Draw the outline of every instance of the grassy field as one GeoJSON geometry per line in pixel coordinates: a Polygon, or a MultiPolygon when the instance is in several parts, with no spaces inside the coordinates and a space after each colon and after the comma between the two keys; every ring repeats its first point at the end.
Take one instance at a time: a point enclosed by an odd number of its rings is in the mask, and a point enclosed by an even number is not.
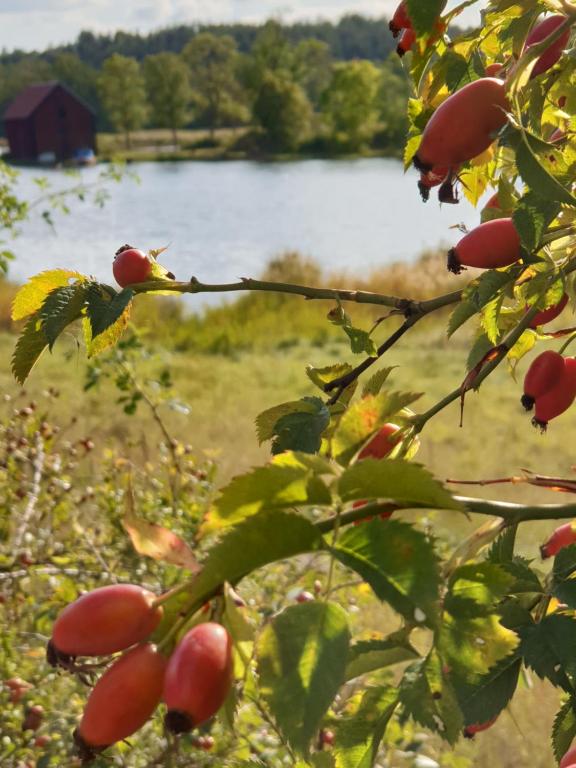
{"type": "MultiPolygon", "coordinates": [[[[185,317],[174,304],[147,304],[139,316],[147,320],[149,342],[155,353],[138,367],[141,380],[157,379],[163,369],[170,369],[178,397],[190,405],[190,414],[164,409],[164,418],[172,435],[190,444],[195,452],[217,460],[219,485],[252,466],[267,461],[269,447],[257,445],[254,418],[267,407],[317,392],[304,374],[305,365],[323,366],[343,360],[357,362],[342,338],[342,330],[330,326],[325,319],[330,304],[305,302],[300,299],[256,296],[210,310],[205,317],[185,317]]],[[[459,403],[452,404],[425,428],[419,459],[441,479],[486,479],[520,474],[522,467],[550,475],[570,476],[574,462],[572,440],[576,434],[576,410],[569,412],[543,435],[533,429],[519,402],[521,387],[503,366],[475,393],[467,396],[463,428],[459,428],[459,403]]],[[[72,333],[40,360],[22,394],[13,382],[6,363],[0,369],[0,387],[5,395],[18,397],[20,403],[36,397],[49,386],[57,387],[61,396],[54,402],[52,418],[66,428],[66,439],[89,435],[96,443],[96,456],[115,443],[137,464],[144,468],[159,434],[151,415],[142,404],[135,417],[126,416],[116,402],[119,393],[109,380],[84,394],[82,387],[87,363],[72,333]]],[[[463,742],[453,752],[441,752],[442,768],[516,768],[520,765],[551,768],[554,764],[547,740],[558,698],[550,687],[526,678],[516,699],[494,728],[473,743],[463,742]]],[[[426,392],[414,409],[421,413],[462,382],[471,335],[465,328],[448,343],[445,333],[446,315],[425,320],[382,361],[382,365],[398,366],[390,378],[394,389],[426,392]]],[[[363,287],[416,297],[446,290],[446,278],[432,255],[424,264],[430,279],[423,281],[424,270],[393,269],[372,279],[363,287]]],[[[525,485],[460,489],[467,495],[537,502],[557,501],[551,493],[525,485]]],[[[454,544],[485,520],[436,512],[427,518],[441,536],[454,544]]],[[[520,536],[520,552],[533,560],[538,557],[538,546],[555,524],[525,525],[520,536]]],[[[287,261],[282,267],[272,265],[267,276],[317,281],[322,277],[309,265],[287,261]]],[[[0,358],[8,362],[14,343],[14,335],[6,331],[0,334],[0,358]]],[[[378,314],[352,309],[353,318],[366,328],[378,314]]],[[[398,321],[390,318],[377,329],[375,340],[382,341],[398,321]]],[[[393,768],[409,768],[413,762],[395,755],[393,768]]],[[[520,382],[528,361],[521,363],[520,382]]]]}
{"type": "Polygon", "coordinates": [[[124,134],[100,132],[97,136],[98,156],[104,160],[121,157],[126,160],[168,160],[213,159],[229,156],[231,146],[246,133],[247,129],[240,127],[233,129],[216,129],[213,139],[207,129],[182,129],[177,132],[177,140],[175,144],[172,131],[164,129],[150,129],[135,131],[130,134],[130,147],[126,147],[126,140],[124,134]]]}

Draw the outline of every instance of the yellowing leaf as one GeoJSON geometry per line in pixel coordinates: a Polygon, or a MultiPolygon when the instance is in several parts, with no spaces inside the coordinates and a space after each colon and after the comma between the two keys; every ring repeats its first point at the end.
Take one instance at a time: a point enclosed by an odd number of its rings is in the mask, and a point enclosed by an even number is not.
{"type": "Polygon", "coordinates": [[[71,279],[83,281],[88,279],[79,272],[63,269],[43,271],[30,279],[18,292],[14,300],[12,308],[12,320],[17,321],[23,319],[33,314],[40,309],[46,298],[54,289],[68,285],[71,279]]]}
{"type": "Polygon", "coordinates": [[[128,488],[126,492],[126,507],[122,525],[129,535],[133,545],[138,553],[159,561],[182,567],[194,573],[199,571],[200,567],[190,548],[182,539],[172,532],[161,526],[147,522],[137,517],[134,511],[134,499],[132,489],[128,488]]]}

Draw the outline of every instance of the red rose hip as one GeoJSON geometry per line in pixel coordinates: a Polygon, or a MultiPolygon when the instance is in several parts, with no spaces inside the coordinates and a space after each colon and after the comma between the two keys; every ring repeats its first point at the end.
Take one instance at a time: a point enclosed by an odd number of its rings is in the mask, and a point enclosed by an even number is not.
{"type": "MultiPolygon", "coordinates": [[[[560,37],[545,50],[537,60],[535,65],[531,73],[531,79],[535,78],[549,69],[556,64],[560,57],[570,38],[570,31],[568,28],[560,37]]],[[[526,41],[524,48],[524,52],[534,45],[543,41],[548,37],[566,21],[566,17],[562,15],[556,14],[547,17],[533,28],[526,41]]]]}
{"type": "Polygon", "coordinates": [[[49,660],[58,663],[58,657],[94,656],[107,655],[124,650],[137,643],[146,640],[159,624],[163,614],[163,608],[154,605],[155,595],[139,586],[121,584],[99,588],[83,595],[64,609],[55,622],[48,652],[49,660]]]}
{"type": "Polygon", "coordinates": [[[572,358],[564,358],[564,370],[554,387],[545,392],[544,394],[536,399],[535,414],[532,422],[535,427],[539,427],[542,431],[546,430],[549,421],[561,415],[569,409],[576,398],[576,359],[572,358]]]}
{"type": "Polygon", "coordinates": [[[564,357],[560,354],[554,351],[549,350],[542,353],[533,361],[526,374],[524,382],[524,393],[521,399],[522,404],[527,411],[531,411],[537,398],[539,398],[545,394],[555,386],[563,375],[565,364],[564,357]]]}
{"type": "Polygon", "coordinates": [[[544,325],[556,319],[563,311],[568,304],[569,298],[567,294],[564,294],[561,300],[557,304],[537,313],[531,322],[530,327],[534,329],[539,326],[544,325]]]}
{"type": "Polygon", "coordinates": [[[576,543],[576,529],[571,522],[557,528],[551,536],[540,549],[542,559],[553,557],[566,547],[576,543]]]}
{"type": "Polygon", "coordinates": [[[221,708],[229,693],[232,682],[232,641],[226,629],[219,624],[208,622],[199,625],[190,630],[179,643],[170,659],[166,674],[163,697],[168,709],[165,719],[165,727],[174,734],[186,732],[210,719],[221,708]]]}
{"type": "Polygon", "coordinates": [[[152,261],[143,251],[133,248],[128,248],[117,253],[113,263],[113,271],[114,277],[120,286],[125,287],[134,284],[146,282],[151,277],[152,267],[152,261]]]}
{"type": "Polygon", "coordinates": [[[149,720],[161,699],[167,661],[153,644],[144,644],[127,652],[107,670],[94,687],[89,697],[79,726],[74,735],[75,741],[81,757],[86,761],[113,744],[127,738],[138,730],[149,720]]]}
{"type": "Polygon", "coordinates": [[[413,161],[418,170],[426,173],[436,166],[454,167],[470,160],[484,152],[493,141],[497,132],[506,124],[509,107],[504,82],[496,78],[481,78],[465,86],[451,95],[439,106],[426,125],[418,151],[413,161]]]}
{"type": "Polygon", "coordinates": [[[466,267],[472,267],[486,269],[494,269],[509,266],[520,260],[522,254],[520,238],[511,218],[500,218],[481,224],[462,238],[456,247],[450,250],[448,256],[448,270],[458,275],[466,267]]]}

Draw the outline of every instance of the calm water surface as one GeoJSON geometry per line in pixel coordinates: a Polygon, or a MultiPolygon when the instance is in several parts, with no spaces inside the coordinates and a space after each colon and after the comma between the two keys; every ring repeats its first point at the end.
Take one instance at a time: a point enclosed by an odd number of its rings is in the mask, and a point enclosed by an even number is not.
{"type": "MultiPolygon", "coordinates": [[[[461,222],[473,227],[480,215],[466,202],[441,208],[435,200],[423,205],[416,186],[417,174],[413,171],[405,175],[399,161],[382,159],[365,159],[350,161],[309,161],[267,164],[244,162],[137,163],[130,167],[141,179],[139,184],[129,179],[110,187],[111,196],[103,209],[73,201],[71,216],[55,215],[56,228],[54,232],[38,217],[24,225],[22,236],[13,243],[18,258],[11,269],[11,278],[21,280],[41,270],[56,267],[71,267],[111,283],[111,261],[118,246],[127,242],[145,249],[172,244],[163,260],[181,280],[194,275],[206,282],[227,282],[242,276],[257,276],[271,258],[286,250],[297,250],[315,259],[327,272],[347,270],[351,275],[395,261],[412,261],[423,249],[456,242],[460,235],[449,227],[461,222]]],[[[32,200],[39,195],[33,181],[38,171],[23,170],[20,185],[22,193],[32,200]]],[[[73,183],[62,172],[47,172],[54,189],[73,183]]],[[[88,183],[96,178],[98,169],[82,170],[82,179],[88,183]]],[[[193,300],[202,304],[207,298],[199,296],[193,300]]]]}

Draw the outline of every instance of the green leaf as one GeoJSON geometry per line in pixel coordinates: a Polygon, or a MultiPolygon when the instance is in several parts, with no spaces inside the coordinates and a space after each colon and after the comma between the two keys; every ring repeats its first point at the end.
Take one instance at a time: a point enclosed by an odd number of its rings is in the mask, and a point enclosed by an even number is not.
{"type": "Polygon", "coordinates": [[[519,361],[535,347],[538,339],[537,332],[528,328],[522,334],[518,340],[510,350],[507,355],[507,359],[515,363],[519,361]]]}
{"type": "Polygon", "coordinates": [[[343,501],[350,502],[365,499],[389,499],[397,502],[402,506],[412,506],[420,508],[462,510],[461,506],[443,486],[430,472],[418,464],[407,462],[401,459],[387,459],[379,460],[369,458],[357,463],[345,470],[339,481],[338,490],[343,501]]]}
{"type": "Polygon", "coordinates": [[[503,597],[508,594],[514,578],[502,567],[493,563],[483,562],[483,563],[463,565],[455,570],[450,580],[449,589],[444,602],[445,609],[451,613],[455,618],[469,618],[489,615],[496,607],[503,597]]]}
{"type": "Polygon", "coordinates": [[[224,608],[223,621],[235,643],[244,642],[253,642],[254,638],[254,627],[247,619],[244,611],[237,606],[235,601],[235,597],[231,592],[230,586],[226,584],[224,590],[224,608]]]}
{"type": "Polygon", "coordinates": [[[571,545],[562,549],[556,556],[554,560],[553,575],[554,578],[553,583],[552,595],[557,598],[559,602],[565,604],[572,609],[576,608],[576,545],[571,545]]]}
{"type": "Polygon", "coordinates": [[[548,226],[558,214],[560,207],[558,203],[548,200],[533,192],[529,192],[520,199],[512,217],[516,228],[521,238],[522,244],[529,253],[540,249],[542,237],[548,226]]]}
{"type": "Polygon", "coordinates": [[[361,641],[354,644],[350,649],[348,665],[346,671],[346,680],[351,680],[362,675],[396,664],[408,661],[412,661],[419,657],[418,653],[410,644],[406,637],[401,631],[385,639],[361,641]]]}
{"type": "Polygon", "coordinates": [[[324,391],[325,385],[349,373],[353,370],[351,365],[346,363],[339,363],[328,367],[319,368],[309,365],[306,368],[306,374],[311,381],[320,389],[324,391]]]}
{"type": "Polygon", "coordinates": [[[42,327],[51,351],[56,340],[67,326],[81,317],[86,298],[86,285],[82,283],[77,283],[71,286],[67,286],[54,289],[47,297],[42,306],[39,314],[42,320],[42,327]]]}
{"type": "Polygon", "coordinates": [[[372,768],[377,758],[379,747],[384,735],[387,726],[397,706],[398,691],[390,687],[375,687],[366,689],[363,694],[359,706],[353,714],[340,718],[335,727],[336,734],[334,752],[336,763],[336,768],[372,768]]]}
{"type": "Polygon", "coordinates": [[[306,757],[311,743],[344,678],[350,638],[346,614],[341,607],[333,603],[314,602],[288,608],[272,620],[264,629],[257,644],[257,656],[261,695],[267,703],[279,729],[294,749],[306,757]]]}
{"type": "Polygon", "coordinates": [[[222,537],[210,550],[200,572],[190,583],[190,587],[183,595],[184,604],[194,603],[203,604],[217,588],[227,582],[234,585],[248,574],[270,563],[290,558],[303,553],[322,551],[325,547],[323,539],[314,524],[296,514],[276,510],[247,519],[225,532],[222,537]]]}
{"type": "Polygon", "coordinates": [[[48,345],[45,333],[42,328],[42,322],[38,313],[29,318],[23,331],[19,337],[12,357],[11,364],[12,373],[18,382],[23,385],[32,369],[45,349],[48,345]]]}
{"type": "Polygon", "coordinates": [[[500,332],[499,321],[504,297],[500,296],[486,305],[482,310],[481,319],[481,324],[488,338],[492,345],[497,345],[500,339],[500,332]]]}
{"type": "Polygon", "coordinates": [[[474,685],[500,661],[510,655],[518,645],[518,636],[510,629],[503,626],[496,612],[500,602],[507,595],[514,577],[501,566],[487,562],[477,564],[467,564],[457,569],[450,580],[449,589],[444,601],[445,611],[437,645],[440,652],[461,682],[474,685]]]}
{"type": "Polygon", "coordinates": [[[557,614],[552,614],[545,617],[541,622],[519,629],[522,640],[521,651],[526,665],[533,669],[539,677],[549,679],[552,684],[566,689],[566,674],[573,679],[576,675],[576,645],[574,641],[576,630],[576,621],[572,616],[557,614]]]}
{"type": "MultiPolygon", "coordinates": [[[[293,401],[275,406],[259,414],[256,419],[256,424],[257,436],[259,444],[263,443],[274,438],[276,425],[281,418],[288,415],[302,412],[303,408],[308,408],[302,401],[293,401]]],[[[312,406],[309,406],[309,412],[313,412],[312,406]]]]}
{"type": "Polygon", "coordinates": [[[554,579],[554,584],[559,584],[572,576],[576,571],[576,544],[572,544],[560,550],[554,559],[553,573],[554,579]]]}
{"type": "Polygon", "coordinates": [[[469,62],[465,57],[452,50],[448,50],[443,56],[441,61],[442,79],[451,93],[458,89],[470,81],[469,74],[469,62]]]}
{"type": "Polygon", "coordinates": [[[387,379],[394,369],[394,367],[390,367],[381,369],[374,374],[370,378],[363,387],[362,396],[364,398],[370,395],[375,396],[379,395],[387,379]]]}
{"type": "Polygon", "coordinates": [[[211,529],[234,525],[243,519],[257,514],[266,510],[285,509],[301,506],[330,505],[332,498],[329,490],[318,475],[326,471],[330,471],[330,466],[321,460],[315,464],[306,463],[307,455],[295,453],[285,453],[274,458],[270,463],[235,478],[223,489],[207,517],[206,527],[211,529]]]}
{"type": "Polygon", "coordinates": [[[342,564],[359,574],[371,587],[379,599],[387,602],[408,620],[433,625],[437,619],[440,580],[438,561],[433,545],[424,534],[407,524],[396,521],[375,520],[345,530],[331,551],[342,564]]]}
{"type": "Polygon", "coordinates": [[[536,155],[525,142],[521,140],[516,149],[516,161],[519,173],[530,190],[550,201],[555,201],[576,208],[576,199],[539,161],[536,155]]]}
{"type": "Polygon", "coordinates": [[[459,704],[464,716],[465,725],[472,725],[486,722],[496,717],[510,702],[517,687],[522,662],[517,654],[513,654],[495,665],[488,674],[471,683],[459,679],[456,674],[451,677],[452,682],[459,704]]]}
{"type": "Polygon", "coordinates": [[[449,744],[454,744],[460,735],[463,727],[463,719],[455,694],[448,676],[444,673],[442,660],[434,648],[426,659],[411,666],[405,673],[400,685],[400,701],[406,711],[417,723],[441,735],[449,744]]]}
{"type": "Polygon", "coordinates": [[[84,326],[88,356],[93,356],[116,344],[127,326],[129,319],[134,292],[130,288],[125,288],[118,294],[113,289],[92,282],[88,287],[87,304],[87,318],[84,326]]]}
{"type": "Polygon", "coordinates": [[[487,674],[497,663],[511,654],[519,643],[516,633],[504,627],[496,614],[468,618],[457,618],[445,612],[438,642],[438,649],[459,678],[474,685],[479,678],[487,674]]]}
{"type": "Polygon", "coordinates": [[[513,557],[517,528],[516,526],[509,526],[503,531],[493,543],[487,555],[486,559],[492,563],[499,564],[508,563],[512,561],[513,557]]]}
{"type": "Polygon", "coordinates": [[[505,272],[493,270],[488,270],[470,284],[464,291],[463,300],[456,308],[449,322],[448,335],[450,336],[471,317],[478,312],[500,294],[506,286],[513,283],[517,276],[518,271],[513,269],[505,272]]]}
{"type": "Polygon", "coordinates": [[[119,293],[111,294],[107,288],[94,283],[89,285],[88,290],[88,302],[87,307],[89,320],[92,331],[92,338],[94,339],[106,331],[119,320],[131,302],[134,296],[134,292],[130,288],[125,288],[119,293]]]}
{"type": "Polygon", "coordinates": [[[81,274],[72,270],[56,269],[42,272],[31,278],[18,292],[14,300],[12,308],[12,320],[17,321],[36,313],[41,307],[49,294],[56,288],[68,286],[71,279],[83,281],[87,279],[81,274]]]}
{"type": "Polygon", "coordinates": [[[312,397],[306,397],[301,402],[301,411],[283,415],[274,426],[274,433],[275,437],[272,444],[272,455],[279,455],[286,451],[299,451],[304,453],[313,454],[317,453],[320,449],[322,441],[322,435],[330,423],[330,412],[327,406],[320,398],[312,397]]]}
{"type": "Polygon", "coordinates": [[[443,0],[426,0],[426,3],[421,0],[407,0],[408,12],[414,28],[417,33],[421,35],[427,34],[433,31],[435,23],[440,15],[445,4],[443,0]]]}
{"type": "Polygon", "coordinates": [[[420,398],[420,394],[408,393],[382,392],[376,396],[368,395],[352,405],[342,417],[334,434],[331,447],[334,458],[342,465],[346,466],[361,449],[368,439],[403,409],[409,406],[420,398]]]}
{"type": "Polygon", "coordinates": [[[459,303],[451,314],[449,321],[447,332],[448,337],[450,337],[465,323],[476,314],[479,310],[472,302],[464,300],[459,303]]]}
{"type": "Polygon", "coordinates": [[[344,330],[350,340],[350,346],[353,354],[362,354],[364,353],[371,357],[377,357],[377,348],[369,333],[367,331],[350,326],[344,326],[344,330]]]}
{"type": "Polygon", "coordinates": [[[552,733],[552,743],[554,752],[556,759],[560,762],[576,737],[576,703],[573,698],[569,698],[564,703],[555,718],[552,733]]]}

